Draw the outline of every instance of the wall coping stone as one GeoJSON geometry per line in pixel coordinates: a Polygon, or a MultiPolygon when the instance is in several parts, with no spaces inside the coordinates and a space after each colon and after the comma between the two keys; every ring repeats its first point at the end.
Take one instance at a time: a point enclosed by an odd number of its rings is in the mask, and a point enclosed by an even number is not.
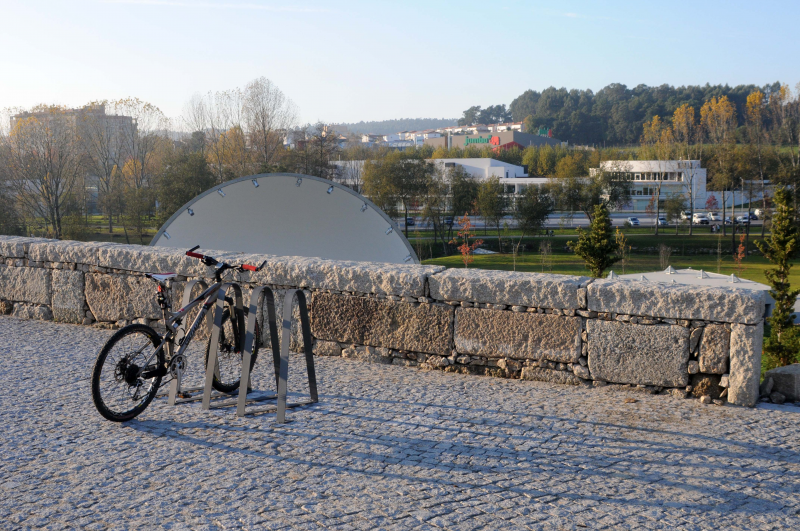
{"type": "Polygon", "coordinates": [[[618,280],[598,279],[588,285],[588,309],[591,311],[650,316],[662,318],[681,319],[750,324],[758,323],[763,317],[765,306],[765,292],[755,290],[675,284],[630,280],[618,280]]]}
{"type": "Polygon", "coordinates": [[[60,240],[51,240],[40,238],[35,238],[15,236],[0,236],[0,256],[8,258],[25,258],[27,252],[30,245],[31,244],[46,242],[57,242],[60,240]]]}
{"type": "Polygon", "coordinates": [[[431,276],[429,280],[431,297],[440,300],[469,301],[473,302],[562,309],[575,309],[584,307],[584,301],[579,290],[590,278],[579,276],[472,269],[449,269],[431,276]]]}

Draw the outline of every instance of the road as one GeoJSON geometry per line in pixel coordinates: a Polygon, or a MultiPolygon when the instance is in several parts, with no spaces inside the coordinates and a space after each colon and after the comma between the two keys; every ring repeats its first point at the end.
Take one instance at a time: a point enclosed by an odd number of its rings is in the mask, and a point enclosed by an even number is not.
{"type": "MultiPolygon", "coordinates": [[[[549,216],[545,224],[545,228],[552,229],[556,229],[562,227],[585,227],[589,225],[588,218],[582,213],[576,213],[571,220],[560,214],[554,214],[549,216]]],[[[656,219],[655,215],[642,214],[638,213],[615,213],[610,214],[613,226],[623,226],[628,217],[637,217],[641,226],[653,227],[656,219]]],[[[417,228],[422,230],[431,229],[430,224],[424,222],[417,215],[414,225],[408,225],[409,232],[417,228]]],[[[483,229],[485,225],[483,219],[478,216],[469,216],[473,229],[483,229]]],[[[512,216],[505,216],[500,224],[501,228],[505,222],[511,228],[516,228],[516,222],[512,216]]],[[[751,223],[751,227],[760,227],[763,222],[760,220],[755,220],[751,223]]],[[[398,221],[400,228],[405,228],[402,217],[398,221]]],[[[747,214],[746,211],[736,211],[736,216],[747,214]]],[[[494,225],[490,225],[489,230],[495,229],[494,225]]],[[[721,222],[713,222],[718,226],[721,222]]],[[[674,224],[670,225],[674,228],[674,224]]]]}

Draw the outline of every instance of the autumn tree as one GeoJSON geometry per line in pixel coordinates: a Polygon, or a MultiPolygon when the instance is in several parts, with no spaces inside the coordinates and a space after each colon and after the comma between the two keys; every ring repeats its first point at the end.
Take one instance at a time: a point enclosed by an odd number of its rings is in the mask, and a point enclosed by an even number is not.
{"type": "MultiPolygon", "coordinates": [[[[712,172],[711,184],[717,189],[722,191],[722,210],[724,219],[726,200],[725,190],[733,190],[734,185],[733,170],[733,161],[735,145],[734,131],[736,126],[736,113],[735,108],[725,95],[721,97],[714,97],[705,102],[701,109],[701,123],[705,134],[714,147],[714,153],[715,163],[713,168],[709,168],[712,172]]],[[[735,218],[732,204],[731,219],[735,218]]],[[[723,223],[723,236],[725,233],[725,224],[723,223]]]]}
{"type": "Polygon", "coordinates": [[[183,121],[191,131],[204,131],[205,146],[203,151],[215,176],[218,185],[233,178],[244,176],[253,173],[251,154],[247,146],[248,141],[245,133],[244,112],[244,93],[238,89],[210,92],[204,95],[194,95],[184,109],[183,121]]]}
{"type": "Polygon", "coordinates": [[[73,194],[78,194],[83,170],[81,157],[82,151],[74,119],[64,107],[42,105],[20,114],[14,119],[10,134],[1,138],[5,169],[8,175],[8,184],[31,223],[43,223],[44,233],[55,238],[63,238],[63,223],[70,205],[75,203],[73,194]]]}
{"type": "Polygon", "coordinates": [[[800,182],[800,82],[798,84],[797,90],[794,94],[787,85],[782,85],[779,90],[771,93],[769,99],[769,115],[771,124],[770,135],[771,142],[777,146],[781,146],[784,155],[780,159],[779,170],[775,176],[777,180],[794,191],[795,205],[797,200],[797,192],[800,182]]]}
{"type": "MultiPolygon", "coordinates": [[[[658,219],[660,211],[660,197],[664,174],[666,170],[666,162],[670,157],[672,149],[673,137],[671,129],[663,123],[659,116],[655,115],[650,122],[645,122],[641,139],[642,151],[642,156],[651,157],[655,160],[659,170],[654,181],[656,193],[655,196],[655,207],[656,219],[658,219]]],[[[658,222],[655,225],[655,233],[657,236],[659,229],[658,222]]]]}

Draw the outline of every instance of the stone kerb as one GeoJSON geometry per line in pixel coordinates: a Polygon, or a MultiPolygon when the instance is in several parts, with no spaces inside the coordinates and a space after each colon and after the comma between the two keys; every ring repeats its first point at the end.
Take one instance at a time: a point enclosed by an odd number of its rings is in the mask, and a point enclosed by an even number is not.
{"type": "Polygon", "coordinates": [[[647,316],[662,318],[700,320],[746,324],[755,324],[762,321],[765,307],[765,296],[763,291],[659,283],[643,281],[611,280],[595,280],[588,285],[588,309],[592,311],[647,316]]]}
{"type": "Polygon", "coordinates": [[[433,299],[445,301],[467,301],[472,303],[495,304],[555,309],[578,309],[586,307],[584,284],[591,280],[587,277],[472,269],[450,269],[429,276],[430,294],[433,299]]]}

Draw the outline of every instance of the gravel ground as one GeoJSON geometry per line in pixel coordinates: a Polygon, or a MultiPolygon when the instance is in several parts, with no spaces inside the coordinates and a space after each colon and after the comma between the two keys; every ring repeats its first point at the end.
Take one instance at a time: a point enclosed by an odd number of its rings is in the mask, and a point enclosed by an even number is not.
{"type": "MultiPolygon", "coordinates": [[[[203,412],[198,405],[169,406],[160,398],[135,420],[120,425],[105,421],[96,413],[90,398],[89,375],[96,353],[112,332],[92,328],[2,317],[0,321],[0,374],[4,383],[0,395],[0,529],[449,529],[800,529],[800,407],[772,406],[749,409],[700,405],[698,401],[604,389],[585,389],[534,382],[459,375],[361,363],[339,358],[317,358],[321,403],[289,411],[289,424],[276,425],[273,413],[237,418],[231,408],[203,412]]],[[[290,391],[306,392],[300,356],[292,356],[290,391]]],[[[264,355],[255,368],[254,387],[268,389],[270,367],[264,355]]]]}

